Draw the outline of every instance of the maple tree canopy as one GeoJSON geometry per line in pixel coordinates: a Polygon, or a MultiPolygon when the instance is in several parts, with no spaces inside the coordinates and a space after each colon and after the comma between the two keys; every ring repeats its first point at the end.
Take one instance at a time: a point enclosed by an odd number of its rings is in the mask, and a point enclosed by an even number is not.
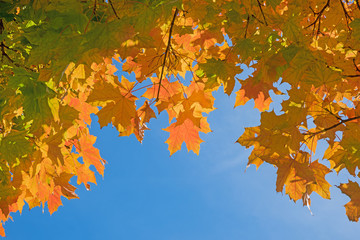
{"type": "MultiPolygon", "coordinates": [[[[330,199],[330,185],[325,178],[330,171],[347,171],[352,180],[336,186],[351,199],[345,206],[348,219],[358,221],[360,214],[360,188],[356,181],[359,177],[360,157],[360,57],[360,2],[345,0],[311,0],[297,1],[275,0],[183,0],[165,1],[159,0],[127,1],[67,0],[0,0],[0,48],[1,54],[0,92],[0,218],[2,223],[8,220],[11,212],[22,211],[25,202],[32,208],[46,203],[51,214],[61,205],[61,197],[76,198],[75,187],[68,182],[73,176],[77,176],[77,184],[83,184],[89,189],[89,183],[96,183],[94,172],[89,168],[92,164],[103,175],[105,162],[94,145],[96,137],[89,134],[90,114],[97,114],[101,126],[114,125],[122,136],[135,135],[138,140],[142,140],[149,121],[161,112],[167,112],[169,120],[167,144],[171,155],[179,150],[185,141],[188,150],[199,154],[201,140],[198,134],[211,132],[206,116],[215,109],[213,93],[222,86],[226,95],[236,94],[235,108],[253,99],[261,114],[261,125],[247,128],[237,143],[252,149],[248,164],[259,166],[265,162],[277,168],[276,192],[284,192],[294,201],[301,199],[305,205],[310,205],[310,195],[315,192],[325,199],[330,199]],[[289,97],[281,103],[281,112],[268,111],[271,99],[268,91],[289,97]],[[122,70],[136,75],[136,81],[113,75],[116,70],[111,59],[123,61],[122,70]],[[318,141],[327,142],[327,148],[321,161],[313,159],[318,141]],[[245,79],[236,78],[244,67],[255,71],[245,79]],[[279,83],[288,83],[289,90],[279,89],[279,83]],[[241,88],[233,90],[237,80],[241,88]]],[[[0,234],[4,236],[4,229],[0,226],[0,234]]]]}

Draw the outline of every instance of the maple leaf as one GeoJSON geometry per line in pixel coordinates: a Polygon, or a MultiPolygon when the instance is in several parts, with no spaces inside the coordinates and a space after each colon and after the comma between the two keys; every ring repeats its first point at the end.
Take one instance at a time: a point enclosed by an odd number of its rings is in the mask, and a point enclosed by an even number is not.
{"type": "Polygon", "coordinates": [[[60,186],[56,186],[51,194],[50,194],[48,202],[48,206],[50,214],[51,214],[57,210],[60,205],[62,205],[61,198],[60,200],[61,194],[61,188],[60,186]]]}
{"type": "Polygon", "coordinates": [[[295,201],[301,198],[306,189],[305,186],[308,183],[315,182],[314,172],[308,166],[307,162],[308,154],[304,152],[299,152],[294,159],[269,159],[266,161],[274,165],[278,168],[277,172],[276,191],[282,192],[284,184],[286,187],[286,193],[295,201]]]}
{"type": "MultiPolygon", "coordinates": [[[[98,109],[96,107],[92,106],[86,102],[87,95],[79,93],[79,98],[71,97],[69,97],[69,106],[73,107],[75,109],[79,112],[79,118],[83,120],[88,124],[90,125],[91,124],[91,120],[90,115],[93,113],[97,113],[98,111],[98,109]]],[[[67,115],[67,113],[62,113],[65,115],[67,115]]]]}
{"type": "Polygon", "coordinates": [[[330,189],[331,185],[325,180],[325,175],[329,173],[330,173],[330,171],[325,165],[321,164],[317,161],[315,161],[310,164],[311,169],[314,173],[315,180],[314,184],[310,184],[308,187],[311,192],[314,191],[318,193],[321,197],[328,199],[330,199],[330,189]]]}
{"type": "Polygon", "coordinates": [[[104,164],[105,162],[101,157],[98,149],[93,146],[96,140],[96,137],[91,135],[88,133],[88,129],[83,129],[85,130],[81,130],[80,138],[79,139],[75,144],[76,148],[79,153],[83,158],[83,159],[85,166],[94,165],[97,171],[102,175],[104,174],[104,164]]]}
{"type": "Polygon", "coordinates": [[[0,146],[0,154],[1,158],[5,159],[10,162],[13,162],[18,158],[32,151],[33,147],[26,135],[27,135],[27,132],[21,131],[18,132],[14,131],[9,134],[1,139],[0,146]]]}
{"type": "Polygon", "coordinates": [[[245,132],[242,135],[237,141],[239,143],[244,146],[248,148],[254,145],[257,145],[257,136],[258,136],[260,132],[260,128],[258,127],[248,127],[250,128],[245,128],[245,132]]]}
{"type": "Polygon", "coordinates": [[[131,124],[131,119],[136,116],[136,109],[133,96],[130,93],[126,96],[123,95],[118,87],[106,82],[104,83],[99,82],[94,85],[94,90],[92,94],[88,97],[87,101],[90,103],[98,102],[102,103],[106,103],[105,105],[97,114],[99,118],[100,127],[106,126],[111,123],[118,128],[119,132],[125,131],[125,128],[131,124]]]}
{"type": "Polygon", "coordinates": [[[159,80],[158,78],[154,78],[151,80],[155,83],[154,84],[151,88],[147,88],[146,92],[141,96],[150,99],[152,99],[158,97],[160,101],[169,101],[172,97],[180,92],[181,92],[181,84],[178,82],[170,82],[167,78],[163,79],[161,83],[160,90],[159,89],[159,80]]]}
{"type": "Polygon", "coordinates": [[[360,215],[360,188],[357,182],[354,182],[350,181],[347,183],[343,183],[338,186],[342,192],[350,197],[351,201],[349,202],[345,205],[346,213],[349,219],[349,220],[358,222],[360,215]]]}
{"type": "Polygon", "coordinates": [[[143,106],[141,107],[137,110],[138,114],[138,115],[141,119],[141,124],[147,123],[149,122],[151,118],[156,118],[156,115],[152,108],[150,106],[148,102],[149,101],[145,101],[143,106]]]}
{"type": "Polygon", "coordinates": [[[185,142],[187,147],[188,151],[192,150],[194,153],[199,154],[200,148],[200,143],[204,141],[200,139],[199,134],[200,128],[196,127],[192,121],[188,119],[186,119],[182,123],[178,125],[175,123],[172,124],[164,130],[170,132],[170,136],[167,140],[166,143],[168,143],[169,147],[170,155],[171,155],[175,152],[181,149],[181,146],[183,142],[185,142]]]}
{"type": "Polygon", "coordinates": [[[269,86],[271,85],[265,84],[256,84],[256,79],[254,78],[243,81],[241,89],[239,89],[236,93],[236,98],[235,107],[238,106],[243,105],[248,101],[251,99],[255,99],[255,108],[259,108],[259,111],[264,111],[269,109],[270,104],[272,101],[268,93],[269,89],[274,88],[269,86]]]}
{"type": "Polygon", "coordinates": [[[213,78],[216,79],[222,83],[223,83],[225,91],[226,94],[230,95],[235,85],[235,75],[239,72],[234,63],[231,64],[235,65],[233,67],[230,63],[229,65],[225,60],[221,60],[209,59],[204,63],[199,63],[199,67],[205,74],[209,79],[213,78]]]}
{"type": "Polygon", "coordinates": [[[40,151],[43,153],[44,157],[47,157],[52,160],[54,164],[58,164],[58,161],[63,162],[63,156],[61,151],[62,135],[61,133],[54,133],[56,134],[52,134],[45,140],[40,144],[39,143],[40,151]]]}
{"type": "Polygon", "coordinates": [[[236,92],[236,101],[234,107],[241,106],[241,105],[245,105],[249,100],[249,98],[245,96],[245,91],[244,89],[240,89],[240,90],[236,92]]]}
{"type": "Polygon", "coordinates": [[[62,172],[59,177],[54,178],[54,181],[55,185],[60,186],[61,188],[62,195],[67,197],[68,199],[77,198],[79,197],[75,194],[76,187],[73,186],[69,183],[70,179],[75,175],[64,172],[62,172]]]}

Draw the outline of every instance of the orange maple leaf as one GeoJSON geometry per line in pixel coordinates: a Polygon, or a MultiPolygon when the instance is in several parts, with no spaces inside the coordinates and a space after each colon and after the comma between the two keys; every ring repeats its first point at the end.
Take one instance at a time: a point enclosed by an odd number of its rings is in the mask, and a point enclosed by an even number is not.
{"type": "Polygon", "coordinates": [[[350,197],[351,201],[346,204],[345,206],[347,217],[348,215],[349,220],[358,222],[360,215],[360,188],[357,182],[353,182],[349,180],[349,182],[347,183],[340,184],[340,186],[338,186],[342,192],[350,197]]]}
{"type": "Polygon", "coordinates": [[[59,186],[55,186],[53,191],[49,196],[48,202],[48,206],[50,214],[51,214],[57,210],[59,206],[63,205],[62,204],[61,199],[61,187],[59,186]]]}
{"type": "Polygon", "coordinates": [[[98,149],[93,146],[96,140],[96,137],[91,135],[88,133],[88,129],[83,129],[83,131],[81,131],[81,135],[78,141],[75,141],[75,146],[81,157],[82,155],[84,163],[87,166],[94,165],[97,171],[102,175],[104,174],[104,168],[105,160],[101,158],[100,154],[98,149]]]}
{"type": "Polygon", "coordinates": [[[118,131],[121,132],[125,130],[131,123],[131,120],[136,117],[136,108],[135,103],[136,97],[129,93],[125,95],[121,92],[125,90],[117,85],[115,85],[105,82],[99,82],[94,85],[93,93],[89,96],[87,101],[91,103],[97,103],[105,105],[97,114],[99,118],[99,123],[101,128],[107,125],[112,122],[115,127],[117,127],[118,131]]]}
{"type": "Polygon", "coordinates": [[[181,146],[183,142],[185,142],[187,147],[188,151],[192,150],[194,153],[199,154],[200,147],[200,143],[204,141],[200,139],[199,134],[200,128],[196,127],[193,122],[189,119],[186,119],[182,124],[178,125],[175,123],[172,124],[164,130],[170,132],[170,136],[167,140],[166,143],[168,143],[169,147],[170,155],[171,155],[175,152],[181,149],[181,146]]]}

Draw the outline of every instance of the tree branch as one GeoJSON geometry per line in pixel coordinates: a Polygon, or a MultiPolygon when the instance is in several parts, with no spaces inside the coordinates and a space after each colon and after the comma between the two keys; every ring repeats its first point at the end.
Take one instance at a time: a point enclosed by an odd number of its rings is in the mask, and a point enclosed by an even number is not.
{"type": "Polygon", "coordinates": [[[317,16],[314,22],[304,28],[310,28],[308,27],[314,26],[313,31],[315,31],[316,25],[316,23],[318,23],[317,32],[316,34],[319,34],[320,32],[321,19],[320,19],[322,15],[326,8],[330,6],[330,0],[328,0],[324,7],[319,11],[321,12],[316,13],[311,9],[313,12],[313,13],[317,15],[317,16]]]}
{"type": "Polygon", "coordinates": [[[168,41],[167,46],[165,50],[163,64],[162,63],[162,68],[159,81],[159,85],[157,94],[156,101],[160,100],[159,99],[159,96],[160,92],[161,84],[164,72],[164,70],[166,63],[166,59],[170,49],[171,45],[172,30],[174,25],[175,19],[178,13],[178,9],[176,7],[170,27],[168,41]]]}
{"type": "Polygon", "coordinates": [[[302,134],[304,135],[313,135],[313,136],[327,131],[335,128],[338,126],[347,122],[355,120],[360,118],[360,116],[357,116],[355,117],[342,120],[338,123],[331,126],[327,128],[325,128],[319,131],[315,132],[308,132],[302,134]]]}

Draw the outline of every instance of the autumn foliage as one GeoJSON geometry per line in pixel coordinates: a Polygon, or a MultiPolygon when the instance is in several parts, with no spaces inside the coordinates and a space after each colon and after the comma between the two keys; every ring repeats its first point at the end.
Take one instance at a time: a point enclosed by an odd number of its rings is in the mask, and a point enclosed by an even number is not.
{"type": "MultiPolygon", "coordinates": [[[[201,143],[200,132],[207,133],[211,131],[206,117],[214,108],[213,92],[222,88],[227,95],[236,94],[235,108],[254,99],[255,106],[261,113],[261,125],[247,128],[237,143],[252,149],[248,164],[259,166],[265,162],[277,168],[276,192],[284,192],[294,201],[302,199],[304,205],[310,205],[310,196],[314,192],[330,200],[330,185],[325,178],[329,172],[347,171],[352,180],[336,186],[352,200],[345,205],[347,217],[352,221],[358,221],[360,214],[360,188],[358,184],[360,161],[360,32],[360,5],[358,1],[326,0],[289,1],[283,0],[200,0],[150,1],[4,0],[0,2],[0,48],[1,54],[0,92],[0,218],[3,223],[9,219],[11,212],[22,211],[26,202],[30,208],[47,205],[51,214],[61,205],[61,197],[76,198],[75,187],[68,182],[73,176],[77,176],[77,184],[90,188],[89,183],[96,183],[94,172],[88,167],[93,166],[103,176],[105,161],[94,146],[96,137],[89,134],[90,114],[96,114],[101,127],[112,125],[118,130],[120,136],[134,135],[141,142],[149,122],[163,111],[169,115],[169,126],[164,129],[170,134],[166,142],[171,155],[181,149],[183,143],[198,155],[201,143]],[[281,104],[281,112],[268,111],[271,101],[270,93],[289,96],[281,104]],[[134,74],[136,81],[114,75],[117,70],[112,63],[112,59],[122,62],[122,70],[134,74]],[[327,148],[321,160],[313,159],[318,142],[327,142],[327,148]],[[255,71],[245,79],[239,79],[237,75],[245,68],[251,68],[255,71]],[[289,91],[279,87],[279,83],[288,83],[289,91]],[[236,80],[240,83],[240,89],[234,89],[236,80]]],[[[5,235],[2,226],[0,234],[5,235]]]]}

